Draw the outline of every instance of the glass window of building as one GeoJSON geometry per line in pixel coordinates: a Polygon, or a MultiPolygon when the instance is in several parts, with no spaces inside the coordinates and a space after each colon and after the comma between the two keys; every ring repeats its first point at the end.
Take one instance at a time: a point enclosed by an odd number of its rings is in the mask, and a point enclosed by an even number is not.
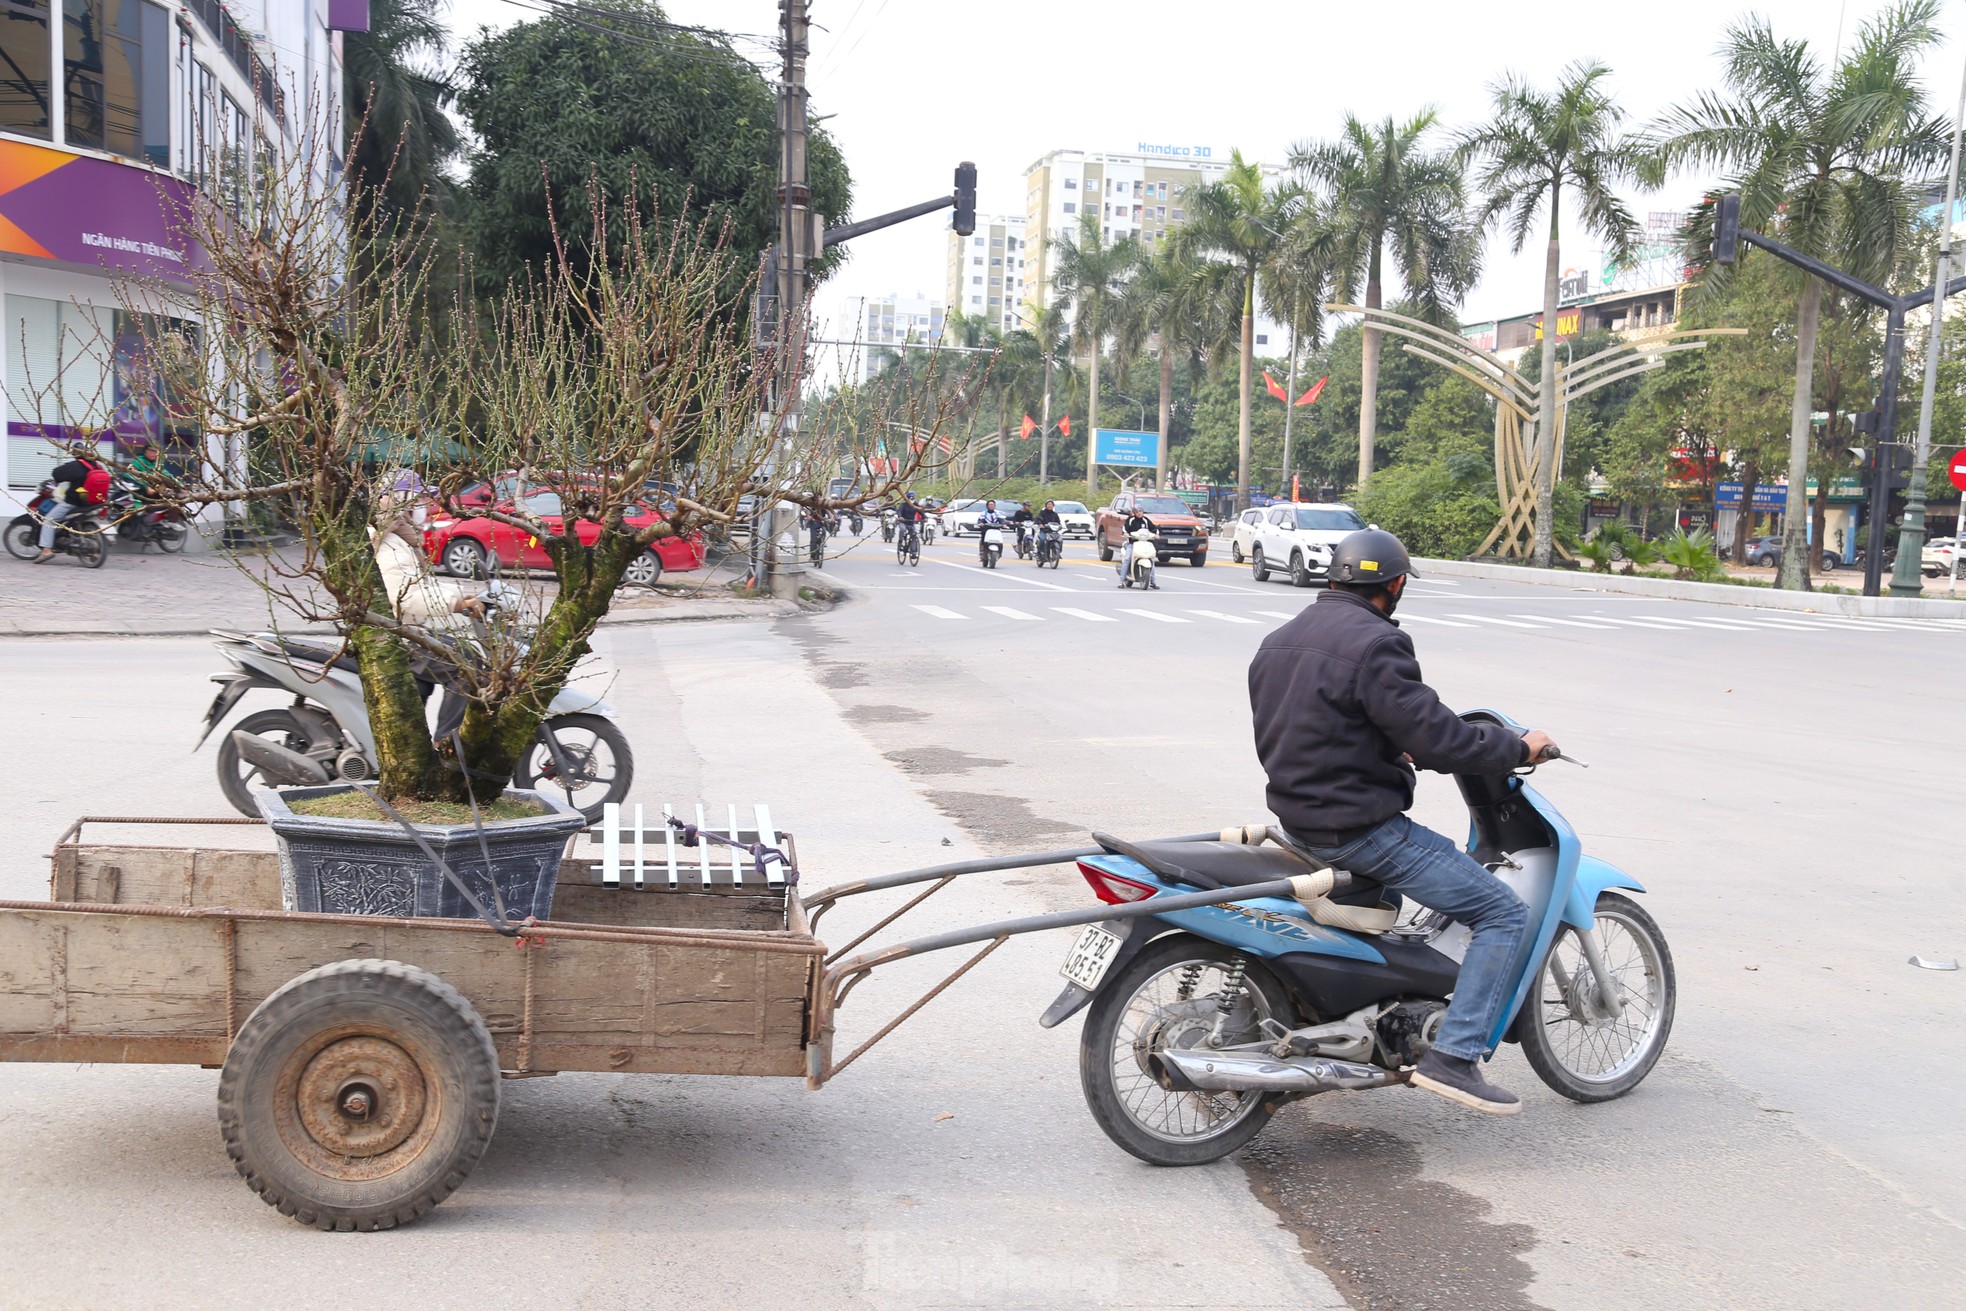
{"type": "Polygon", "coordinates": [[[67,143],[134,157],[141,157],[144,141],[141,88],[143,20],[143,0],[64,0],[63,84],[67,143]]]}
{"type": "Polygon", "coordinates": [[[167,169],[171,166],[170,68],[174,44],[171,38],[170,17],[159,4],[145,3],[141,7],[141,57],[139,85],[141,106],[141,141],[143,157],[155,167],[167,169]]]}
{"type": "Polygon", "coordinates": [[[0,130],[45,139],[51,135],[50,72],[52,46],[50,34],[48,0],[0,0],[0,130]]]}

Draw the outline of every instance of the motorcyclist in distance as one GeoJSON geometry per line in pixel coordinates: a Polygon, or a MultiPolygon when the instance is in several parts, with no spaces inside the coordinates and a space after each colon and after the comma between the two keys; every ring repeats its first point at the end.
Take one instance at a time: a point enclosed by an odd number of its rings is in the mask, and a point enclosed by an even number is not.
{"type": "Polygon", "coordinates": [[[1009,523],[1015,528],[1020,540],[1028,545],[1032,539],[1027,535],[1035,533],[1035,518],[1027,503],[1020,503],[1018,509],[1009,516],[1009,523]]]}
{"type": "MultiPolygon", "coordinates": [[[[1123,553],[1121,569],[1121,577],[1129,579],[1136,546],[1133,534],[1139,531],[1153,532],[1155,527],[1151,519],[1139,510],[1134,508],[1123,522],[1123,553]]],[[[1154,590],[1158,590],[1158,581],[1152,581],[1147,585],[1154,590]]]]}
{"type": "Polygon", "coordinates": [[[1289,840],[1323,863],[1380,884],[1467,925],[1472,933],[1438,1037],[1412,1074],[1410,1082],[1465,1106],[1499,1116],[1520,1111],[1517,1096],[1486,1081],[1480,1064],[1492,1050],[1490,1039],[1508,1003],[1513,963],[1529,927],[1526,907],[1513,891],[1453,842],[1409,820],[1417,767],[1445,773],[1500,773],[1556,757],[1555,744],[1540,730],[1519,736],[1498,725],[1467,723],[1446,706],[1423,680],[1411,638],[1392,618],[1413,571],[1405,546],[1391,533],[1365,528],[1345,536],[1334,549],[1326,592],[1264,640],[1247,674],[1257,752],[1268,777],[1267,800],[1289,840]]]}
{"type": "Polygon", "coordinates": [[[979,545],[979,561],[986,561],[988,552],[987,530],[991,528],[1002,529],[1005,525],[1005,520],[998,510],[994,498],[985,501],[984,510],[979,514],[976,523],[979,545]]]}

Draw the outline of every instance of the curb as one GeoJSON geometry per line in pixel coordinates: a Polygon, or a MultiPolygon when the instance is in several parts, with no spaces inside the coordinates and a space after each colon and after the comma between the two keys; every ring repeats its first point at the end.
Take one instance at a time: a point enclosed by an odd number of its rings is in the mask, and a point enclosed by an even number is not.
{"type": "Polygon", "coordinates": [[[1578,591],[1641,595],[1741,607],[1795,611],[1852,617],[1909,618],[1966,618],[1966,600],[1855,596],[1836,593],[1794,592],[1766,588],[1549,569],[1493,563],[1415,557],[1423,576],[1430,571],[1439,576],[1515,582],[1578,591]]]}

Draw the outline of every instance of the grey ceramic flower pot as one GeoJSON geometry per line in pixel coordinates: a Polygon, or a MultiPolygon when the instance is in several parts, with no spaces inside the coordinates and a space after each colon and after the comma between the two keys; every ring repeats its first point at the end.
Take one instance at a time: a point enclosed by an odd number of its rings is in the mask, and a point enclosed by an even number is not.
{"type": "MultiPolygon", "coordinates": [[[[284,907],[291,911],[407,917],[470,918],[478,913],[400,825],[390,820],[361,820],[296,814],[289,802],[352,791],[344,784],[258,792],[255,799],[278,840],[284,907]]],[[[482,849],[474,825],[416,825],[422,838],[490,910],[495,906],[489,889],[493,876],[511,916],[549,919],[561,858],[568,838],[587,826],[584,817],[553,797],[513,789],[507,799],[536,802],[542,812],[535,817],[502,820],[485,824],[482,849]],[[484,852],[488,849],[492,868],[488,872],[484,852]]]]}

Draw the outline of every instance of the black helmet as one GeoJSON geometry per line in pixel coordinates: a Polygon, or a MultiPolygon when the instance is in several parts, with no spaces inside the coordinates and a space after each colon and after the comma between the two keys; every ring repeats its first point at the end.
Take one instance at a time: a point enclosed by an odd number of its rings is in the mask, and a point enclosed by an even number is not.
{"type": "Polygon", "coordinates": [[[1355,531],[1340,540],[1334,549],[1327,576],[1331,584],[1362,584],[1385,583],[1402,576],[1417,576],[1405,547],[1395,535],[1380,529],[1368,528],[1355,531]]]}

